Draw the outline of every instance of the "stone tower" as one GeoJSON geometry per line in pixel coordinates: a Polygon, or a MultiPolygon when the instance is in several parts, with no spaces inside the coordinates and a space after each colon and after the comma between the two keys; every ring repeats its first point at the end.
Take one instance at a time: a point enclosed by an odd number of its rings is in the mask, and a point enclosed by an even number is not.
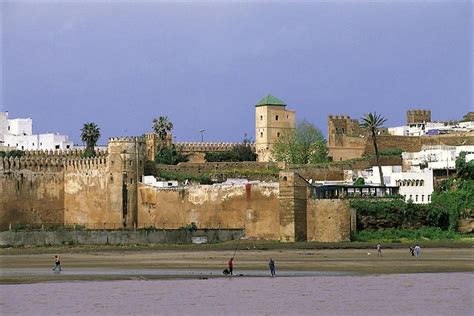
{"type": "Polygon", "coordinates": [[[255,144],[259,162],[267,162],[271,160],[271,153],[273,146],[277,141],[280,136],[281,138],[284,134],[295,130],[296,126],[296,113],[297,112],[285,109],[286,105],[284,102],[269,94],[258,102],[256,105],[256,127],[255,144]]]}
{"type": "Polygon", "coordinates": [[[123,227],[130,228],[135,227],[138,221],[138,183],[144,173],[144,168],[146,157],[145,139],[142,137],[114,137],[109,139],[108,146],[109,180],[108,192],[109,208],[110,212],[120,212],[123,227]]]}
{"type": "Polygon", "coordinates": [[[431,122],[431,111],[429,110],[408,110],[406,114],[407,118],[407,125],[415,124],[418,123],[422,123],[431,122]]]}

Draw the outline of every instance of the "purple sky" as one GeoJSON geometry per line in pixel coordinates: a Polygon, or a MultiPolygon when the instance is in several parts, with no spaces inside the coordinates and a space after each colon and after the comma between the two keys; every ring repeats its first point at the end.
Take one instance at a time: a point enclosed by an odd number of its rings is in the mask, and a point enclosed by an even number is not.
{"type": "Polygon", "coordinates": [[[100,125],[103,137],[98,143],[104,144],[109,136],[139,135],[151,130],[153,116],[167,115],[176,127],[173,132],[178,141],[200,141],[200,129],[205,129],[204,141],[241,141],[245,132],[254,137],[254,105],[269,92],[287,102],[289,109],[297,110],[297,120],[305,118],[326,132],[328,114],[346,114],[359,119],[366,112],[375,110],[387,117],[389,127],[405,123],[405,110],[412,108],[431,109],[434,120],[460,119],[467,111],[473,111],[472,89],[472,5],[470,1],[380,1],[284,2],[252,1],[181,3],[145,1],[111,3],[107,1],[70,2],[36,1],[2,1],[0,5],[0,16],[2,21],[0,110],[9,110],[11,118],[32,117],[35,132],[59,132],[69,135],[76,144],[80,142],[80,129],[84,122],[93,121],[100,125]]]}

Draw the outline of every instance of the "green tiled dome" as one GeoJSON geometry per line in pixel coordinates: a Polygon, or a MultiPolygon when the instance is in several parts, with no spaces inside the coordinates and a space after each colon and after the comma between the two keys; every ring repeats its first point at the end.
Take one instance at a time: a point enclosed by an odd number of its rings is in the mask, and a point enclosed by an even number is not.
{"type": "Polygon", "coordinates": [[[273,105],[286,106],[286,103],[283,101],[275,97],[270,94],[268,94],[268,95],[261,99],[256,105],[257,107],[260,106],[269,105],[273,105]]]}

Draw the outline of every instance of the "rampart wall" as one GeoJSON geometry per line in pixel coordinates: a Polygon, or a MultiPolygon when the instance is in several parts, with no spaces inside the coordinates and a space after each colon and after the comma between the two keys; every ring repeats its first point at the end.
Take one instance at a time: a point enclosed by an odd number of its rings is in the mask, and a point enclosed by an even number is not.
{"type": "Polygon", "coordinates": [[[135,245],[139,244],[143,245],[152,244],[176,244],[191,243],[193,237],[205,237],[210,243],[215,242],[222,242],[232,240],[237,240],[243,233],[241,229],[231,230],[197,230],[192,232],[181,230],[85,230],[53,231],[6,231],[0,232],[0,246],[16,247],[27,246],[75,245],[135,245]]]}
{"type": "Polygon", "coordinates": [[[329,242],[350,241],[351,222],[355,220],[354,215],[349,206],[349,200],[343,200],[337,199],[333,200],[327,199],[316,199],[308,198],[308,202],[307,206],[308,214],[307,228],[308,234],[307,239],[308,241],[329,242]]]}
{"type": "Polygon", "coordinates": [[[66,225],[81,224],[91,228],[94,227],[117,228],[121,227],[121,222],[120,212],[116,212],[114,217],[109,211],[109,191],[108,184],[109,178],[107,164],[107,158],[98,158],[70,161],[66,162],[66,167],[64,171],[64,203],[65,213],[64,222],[66,225]]]}
{"type": "Polygon", "coordinates": [[[77,224],[83,225],[89,228],[99,227],[108,228],[132,227],[136,225],[137,205],[137,190],[138,180],[143,174],[145,153],[144,138],[140,137],[117,137],[109,139],[108,153],[99,150],[94,158],[81,158],[83,151],[76,150],[66,151],[26,151],[24,156],[20,158],[0,158],[0,224],[3,228],[17,224],[29,224],[33,225],[50,224],[68,225],[77,224]]]}
{"type": "Polygon", "coordinates": [[[245,228],[245,233],[247,237],[270,239],[279,239],[279,226],[278,183],[251,183],[243,185],[204,185],[175,188],[160,189],[140,184],[139,190],[139,206],[138,227],[178,228],[195,222],[199,228],[224,228],[228,229],[245,228]]]}
{"type": "Polygon", "coordinates": [[[26,157],[5,159],[0,157],[0,223],[3,229],[10,224],[25,224],[62,223],[64,219],[64,174],[62,170],[62,163],[60,159],[52,159],[40,157],[26,157]]]}
{"type": "MultiPolygon", "coordinates": [[[[443,135],[429,136],[409,136],[381,135],[377,136],[377,142],[379,150],[398,148],[408,152],[416,152],[420,151],[423,145],[448,145],[453,146],[470,145],[474,145],[474,134],[472,131],[467,133],[455,133],[443,135]]],[[[336,146],[329,146],[329,154],[333,159],[335,161],[347,160],[361,157],[364,155],[372,154],[374,152],[372,140],[369,138],[356,137],[343,135],[339,137],[341,142],[336,146]]]]}
{"type": "Polygon", "coordinates": [[[184,162],[186,163],[180,163],[177,165],[163,165],[157,164],[150,170],[154,175],[158,176],[160,171],[188,174],[195,175],[200,175],[212,172],[213,173],[225,172],[231,170],[256,170],[254,171],[270,168],[278,168],[279,164],[277,163],[246,162],[220,162],[198,163],[184,162]]]}

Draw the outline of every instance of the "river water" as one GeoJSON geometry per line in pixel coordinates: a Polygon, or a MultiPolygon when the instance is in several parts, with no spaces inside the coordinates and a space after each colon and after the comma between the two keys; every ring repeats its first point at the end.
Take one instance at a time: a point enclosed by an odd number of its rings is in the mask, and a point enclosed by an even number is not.
{"type": "Polygon", "coordinates": [[[143,279],[120,281],[72,281],[25,284],[0,285],[0,309],[3,315],[69,315],[73,314],[94,315],[156,314],[163,315],[334,315],[470,315],[474,309],[473,289],[474,273],[419,273],[412,274],[357,275],[281,276],[275,278],[254,276],[248,277],[160,280],[143,279]]]}

